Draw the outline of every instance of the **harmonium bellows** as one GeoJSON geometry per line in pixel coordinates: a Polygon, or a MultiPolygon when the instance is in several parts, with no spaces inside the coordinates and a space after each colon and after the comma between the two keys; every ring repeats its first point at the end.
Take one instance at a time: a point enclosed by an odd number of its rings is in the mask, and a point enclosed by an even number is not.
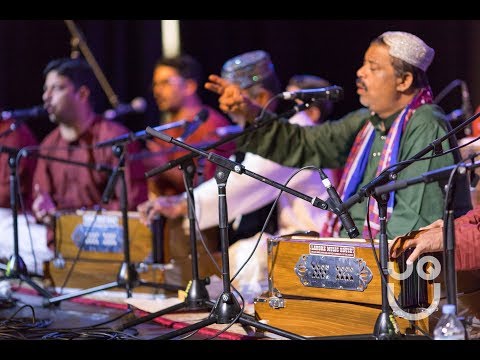
{"type": "MultiPolygon", "coordinates": [[[[266,321],[271,325],[308,336],[320,336],[354,334],[371,332],[381,308],[382,301],[381,278],[375,258],[374,249],[378,258],[379,246],[378,241],[371,242],[363,239],[323,238],[295,235],[268,238],[269,291],[255,299],[255,309],[257,317],[266,321]]],[[[419,308],[427,308],[432,299],[432,284],[414,274],[403,280],[396,280],[390,277],[387,281],[393,283],[394,294],[403,310],[414,312],[419,308]]],[[[405,256],[393,265],[398,274],[404,271],[405,256]]],[[[406,321],[402,323],[404,329],[411,325],[406,321]]]]}

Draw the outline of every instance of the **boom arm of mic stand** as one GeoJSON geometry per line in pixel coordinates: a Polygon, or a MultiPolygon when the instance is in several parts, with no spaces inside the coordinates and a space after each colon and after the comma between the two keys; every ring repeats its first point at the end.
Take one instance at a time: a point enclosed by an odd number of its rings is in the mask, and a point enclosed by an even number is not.
{"type": "Polygon", "coordinates": [[[472,170],[480,166],[480,162],[475,162],[471,164],[465,164],[465,163],[454,165],[448,166],[430,171],[424,173],[418,177],[397,181],[385,185],[379,186],[374,189],[374,193],[377,195],[388,193],[395,190],[402,189],[415,184],[422,183],[429,183],[445,179],[448,179],[452,171],[456,169],[459,174],[464,174],[468,170],[472,170]]]}
{"type": "Polygon", "coordinates": [[[63,158],[59,158],[48,155],[41,154],[40,152],[29,152],[26,148],[19,151],[23,155],[21,156],[26,156],[31,155],[47,160],[60,162],[73,165],[87,167],[94,170],[104,172],[110,173],[114,170],[109,166],[101,164],[90,163],[86,163],[70,160],[63,158]]]}
{"type": "Polygon", "coordinates": [[[104,191],[102,195],[102,202],[106,204],[109,202],[113,194],[115,186],[119,177],[120,173],[123,172],[125,164],[125,155],[124,146],[119,145],[114,147],[113,151],[115,155],[119,158],[119,162],[117,166],[112,171],[107,184],[104,191]]]}
{"type": "MultiPolygon", "coordinates": [[[[203,151],[212,149],[250,133],[275,121],[281,118],[289,118],[295,114],[307,108],[310,105],[307,103],[304,103],[297,105],[292,109],[284,113],[277,116],[272,116],[256,121],[249,127],[243,131],[235,134],[231,134],[221,139],[220,140],[202,148],[203,151]]],[[[191,149],[191,153],[171,161],[159,167],[153,169],[145,173],[145,177],[148,178],[159,174],[178,166],[186,160],[202,155],[191,149]]]]}
{"type": "MultiPolygon", "coordinates": [[[[108,146],[119,145],[123,143],[134,141],[141,139],[145,139],[150,136],[144,131],[139,131],[134,133],[130,133],[123,135],[104,141],[95,144],[95,148],[99,148],[108,146]]],[[[152,128],[158,131],[162,131],[180,127],[185,126],[188,122],[185,120],[181,120],[159,126],[152,128]]]]}
{"type": "Polygon", "coordinates": [[[170,143],[172,143],[199,155],[206,157],[210,161],[224,168],[239,174],[244,174],[283,191],[302,199],[310,203],[314,206],[322,209],[331,211],[336,213],[335,207],[317,197],[313,198],[309,196],[262,176],[248,170],[241,164],[230,160],[220,155],[213,153],[208,153],[200,149],[198,149],[182,142],[172,137],[152,129],[151,127],[147,127],[146,132],[153,136],[170,143]]]}

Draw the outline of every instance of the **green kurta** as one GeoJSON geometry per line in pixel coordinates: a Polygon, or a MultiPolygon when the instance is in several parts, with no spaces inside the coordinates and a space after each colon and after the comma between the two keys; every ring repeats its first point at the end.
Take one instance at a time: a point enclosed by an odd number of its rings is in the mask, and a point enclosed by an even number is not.
{"type": "MultiPolygon", "coordinates": [[[[357,190],[375,178],[377,168],[388,131],[398,113],[384,120],[385,130],[382,130],[382,119],[375,115],[371,116],[367,109],[361,109],[347,115],[340,120],[311,127],[303,127],[277,121],[271,126],[260,129],[239,139],[238,144],[242,151],[249,151],[287,166],[298,167],[309,165],[325,168],[338,168],[344,165],[357,133],[367,121],[371,121],[375,128],[374,142],[370,151],[369,158],[363,178],[357,190]]],[[[420,183],[395,192],[394,210],[387,224],[387,234],[389,239],[427,225],[441,217],[443,213],[443,194],[437,182],[428,184],[420,183]]],[[[402,135],[398,161],[406,160],[425,148],[434,140],[447,133],[442,111],[437,105],[423,105],[417,109],[408,122],[402,135]]],[[[451,153],[437,158],[416,162],[401,171],[398,175],[399,180],[420,176],[423,172],[454,164],[451,153]]],[[[366,200],[351,207],[350,211],[352,218],[360,231],[362,231],[367,211],[366,200]]],[[[448,142],[443,142],[443,149],[449,149],[448,142]]],[[[340,237],[348,237],[343,228],[340,237]]]]}

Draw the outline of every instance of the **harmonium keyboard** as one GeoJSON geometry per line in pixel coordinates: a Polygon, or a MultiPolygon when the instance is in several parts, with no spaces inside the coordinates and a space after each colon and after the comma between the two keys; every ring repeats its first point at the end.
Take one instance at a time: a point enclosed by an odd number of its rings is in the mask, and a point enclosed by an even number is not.
{"type": "MultiPolygon", "coordinates": [[[[381,279],[374,253],[379,254],[379,243],[361,239],[322,238],[300,235],[269,237],[268,243],[269,291],[254,299],[255,316],[269,325],[304,336],[329,336],[367,334],[372,334],[377,319],[381,313],[382,295],[381,279]]],[[[403,311],[415,314],[429,308],[434,296],[433,281],[424,276],[418,276],[415,269],[412,274],[404,280],[397,280],[389,276],[388,281],[403,311]]],[[[409,321],[397,316],[398,331],[402,333],[415,333],[409,321]]],[[[404,272],[406,255],[393,264],[395,271],[400,274],[404,272]]],[[[428,317],[415,321],[416,325],[428,332],[428,317]]]]}

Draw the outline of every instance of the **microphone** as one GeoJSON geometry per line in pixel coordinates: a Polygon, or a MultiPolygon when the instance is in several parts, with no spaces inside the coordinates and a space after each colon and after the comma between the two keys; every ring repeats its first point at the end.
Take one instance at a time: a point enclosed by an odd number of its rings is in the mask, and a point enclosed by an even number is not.
{"type": "Polygon", "coordinates": [[[467,119],[471,117],[473,112],[470,97],[470,95],[465,81],[461,81],[461,94],[462,104],[461,109],[463,113],[463,114],[467,119]]]}
{"type": "MultiPolygon", "coordinates": [[[[106,140],[95,144],[95,148],[100,148],[102,147],[115,145],[121,143],[132,141],[143,138],[150,138],[151,136],[144,130],[133,133],[129,133],[121,135],[117,137],[106,140]]],[[[160,132],[161,131],[168,130],[173,128],[184,127],[186,126],[187,122],[186,120],[180,120],[175,122],[169,123],[155,127],[153,129],[160,132]]]]}
{"type": "Polygon", "coordinates": [[[41,117],[48,116],[48,112],[44,109],[42,105],[40,105],[31,108],[7,111],[2,111],[1,114],[1,119],[4,120],[14,119],[29,118],[37,118],[41,117]]]}
{"type": "Polygon", "coordinates": [[[229,126],[225,126],[217,128],[216,129],[215,131],[217,136],[222,137],[228,135],[236,134],[243,131],[243,130],[242,126],[236,125],[231,125],[229,126]]]}
{"type": "Polygon", "coordinates": [[[133,113],[142,113],[146,111],[147,103],[145,99],[141,97],[136,97],[128,104],[120,104],[114,109],[106,110],[103,114],[104,117],[109,120],[112,120],[120,116],[133,113]]]}
{"type": "Polygon", "coordinates": [[[342,206],[342,201],[339,196],[336,190],[333,186],[328,178],[322,169],[318,169],[322,182],[326,189],[331,201],[334,205],[334,212],[338,215],[343,226],[346,230],[349,237],[351,238],[355,238],[359,236],[359,231],[354,222],[350,214],[347,209],[342,206]]]}
{"type": "Polygon", "coordinates": [[[203,109],[199,111],[192,121],[187,122],[185,126],[185,130],[181,136],[176,139],[180,141],[185,141],[185,139],[192,135],[198,128],[198,127],[206,121],[209,115],[209,111],[205,108],[203,108],[203,109]]]}
{"type": "Polygon", "coordinates": [[[321,99],[326,100],[334,101],[338,101],[343,99],[343,88],[339,86],[332,86],[314,89],[307,89],[290,92],[284,92],[280,94],[280,99],[288,100],[299,99],[303,101],[312,101],[321,99]]]}
{"type": "Polygon", "coordinates": [[[450,113],[445,116],[445,118],[448,122],[455,121],[462,118],[465,114],[463,109],[455,109],[450,113]]]}

